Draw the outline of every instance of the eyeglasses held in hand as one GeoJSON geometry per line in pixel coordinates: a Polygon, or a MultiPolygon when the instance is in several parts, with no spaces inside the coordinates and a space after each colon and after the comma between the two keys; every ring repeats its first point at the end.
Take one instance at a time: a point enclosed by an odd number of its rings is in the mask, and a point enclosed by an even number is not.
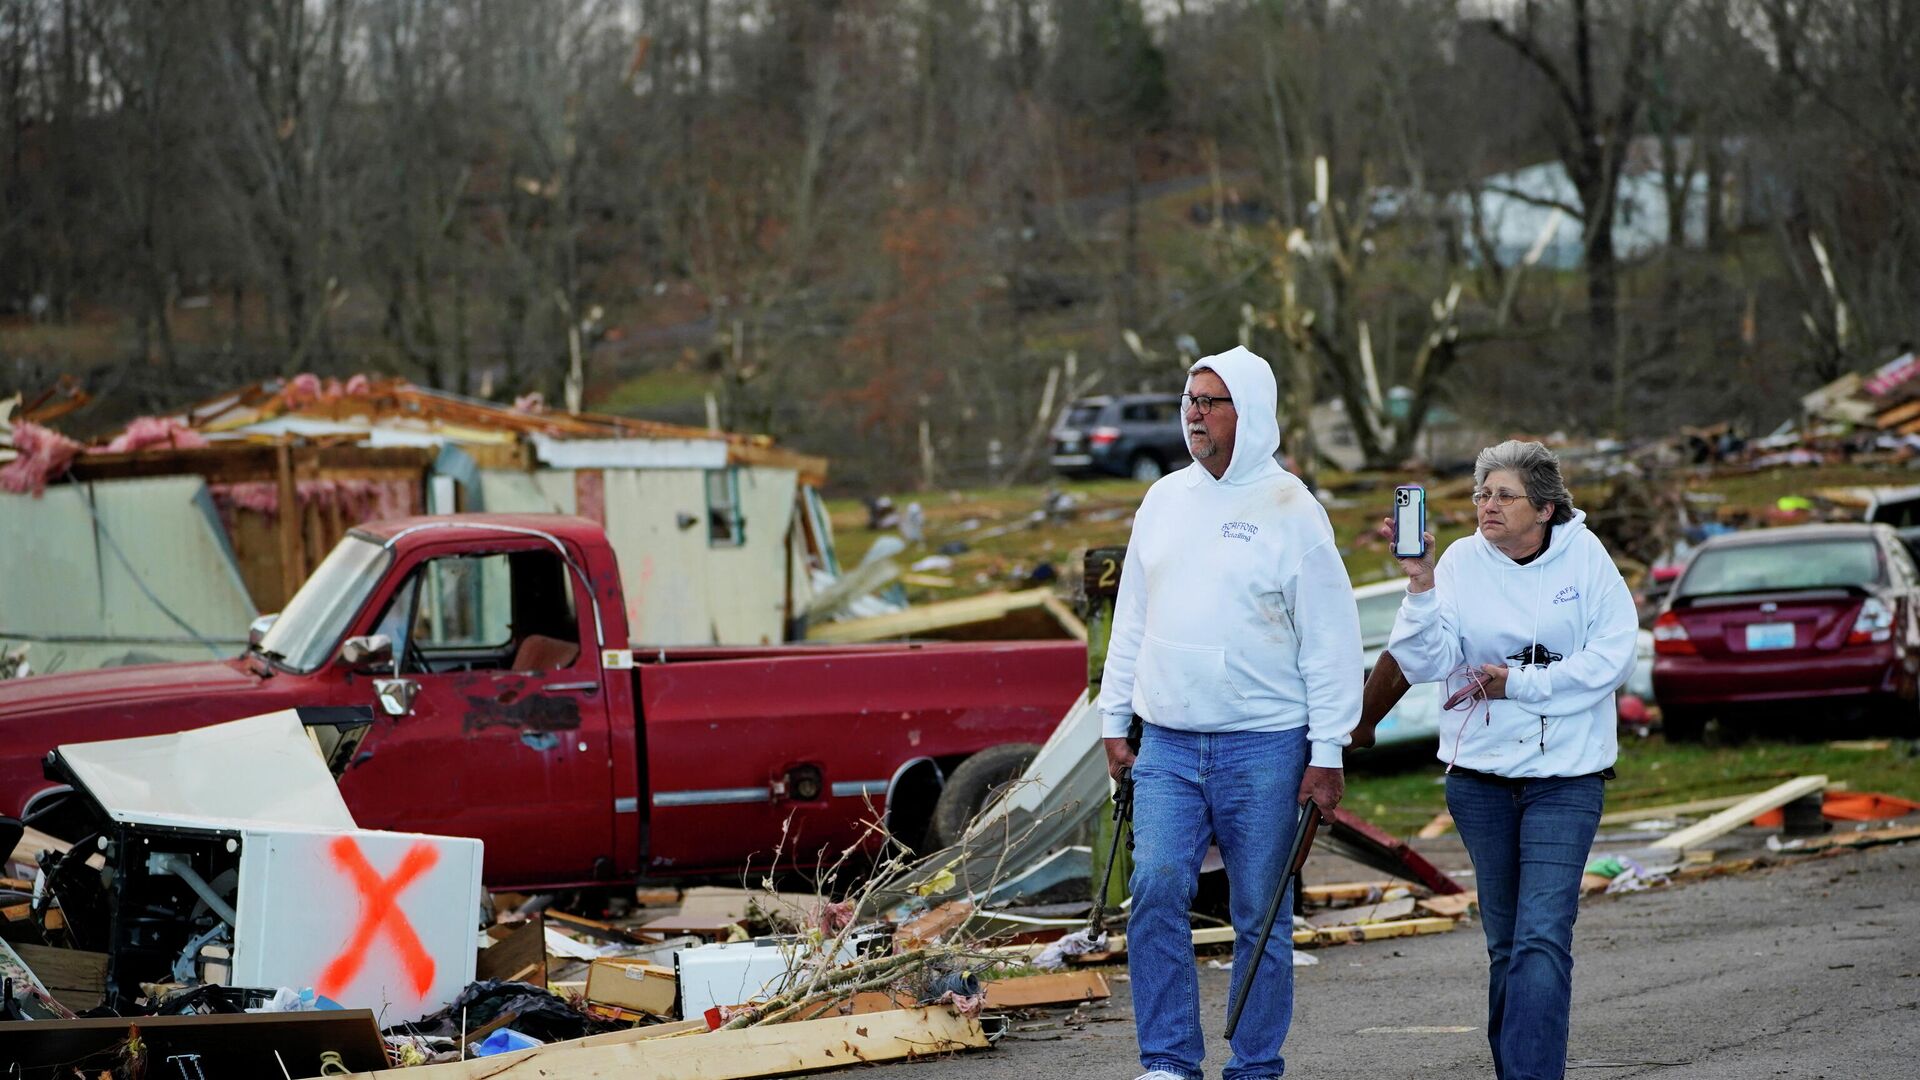
{"type": "Polygon", "coordinates": [[[1181,397],[1181,406],[1183,413],[1190,407],[1197,407],[1201,415],[1209,415],[1216,404],[1231,404],[1233,399],[1229,396],[1192,395],[1183,393],[1181,397]]]}
{"type": "Polygon", "coordinates": [[[1503,508],[1524,497],[1525,495],[1506,492],[1492,492],[1481,490],[1477,490],[1471,493],[1470,499],[1476,506],[1484,504],[1490,501],[1496,505],[1503,508]]]}

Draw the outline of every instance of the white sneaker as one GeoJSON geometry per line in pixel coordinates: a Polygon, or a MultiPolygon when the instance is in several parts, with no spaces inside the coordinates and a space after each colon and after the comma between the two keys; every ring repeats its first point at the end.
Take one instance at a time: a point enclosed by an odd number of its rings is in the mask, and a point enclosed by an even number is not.
{"type": "Polygon", "coordinates": [[[1135,1080],[1184,1080],[1184,1078],[1174,1073],[1164,1070],[1154,1070],[1138,1076],[1135,1080]]]}

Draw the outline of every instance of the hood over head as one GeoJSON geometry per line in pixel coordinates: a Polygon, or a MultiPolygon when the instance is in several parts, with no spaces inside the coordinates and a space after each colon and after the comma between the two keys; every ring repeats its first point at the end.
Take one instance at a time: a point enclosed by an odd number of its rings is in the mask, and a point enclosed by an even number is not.
{"type": "MultiPolygon", "coordinates": [[[[1223,483],[1243,483],[1276,468],[1274,457],[1280,446],[1280,434],[1277,419],[1277,384],[1269,362],[1241,345],[1225,352],[1202,358],[1188,368],[1189,375],[1204,370],[1212,370],[1226,383],[1237,417],[1235,444],[1227,471],[1218,480],[1223,483]]],[[[1211,480],[1211,475],[1202,468],[1194,470],[1211,480]]],[[[1185,435],[1185,420],[1183,414],[1180,427],[1185,435]]]]}

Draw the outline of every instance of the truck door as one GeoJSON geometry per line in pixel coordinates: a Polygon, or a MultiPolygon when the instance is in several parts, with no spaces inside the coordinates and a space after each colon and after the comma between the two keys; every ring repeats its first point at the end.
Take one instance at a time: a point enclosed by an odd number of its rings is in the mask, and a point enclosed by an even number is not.
{"type": "Polygon", "coordinates": [[[394,642],[394,677],[379,680],[375,728],[342,785],[352,805],[384,808],[380,820],[359,819],[366,826],[469,836],[485,841],[484,871],[490,885],[589,881],[612,852],[612,783],[609,720],[589,593],[549,542],[530,538],[522,545],[500,544],[480,553],[467,548],[426,549],[406,571],[376,629],[394,642]]]}

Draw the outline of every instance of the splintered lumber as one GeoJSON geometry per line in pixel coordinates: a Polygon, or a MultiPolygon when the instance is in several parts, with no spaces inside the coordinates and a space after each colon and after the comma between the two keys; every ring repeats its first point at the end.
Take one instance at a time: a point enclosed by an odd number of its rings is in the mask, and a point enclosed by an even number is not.
{"type": "Polygon", "coordinates": [[[104,953],[19,943],[12,946],[15,953],[40,981],[52,997],[74,1012],[83,1012],[99,1005],[104,1000],[109,956],[104,953]]]}
{"type": "Polygon", "coordinates": [[[39,831],[30,827],[26,827],[7,860],[32,866],[36,864],[41,851],[50,850],[63,854],[67,853],[73,847],[70,843],[39,831]]]}
{"type": "Polygon", "coordinates": [[[1904,826],[1882,829],[1840,833],[1819,837],[1785,841],[1771,847],[1783,854],[1796,853],[1808,853],[1845,848],[1855,848],[1920,839],[1920,826],[1904,826]]]}
{"type": "Polygon", "coordinates": [[[905,948],[921,948],[936,942],[967,922],[973,916],[974,904],[967,900],[947,902],[922,913],[910,921],[900,926],[896,933],[903,939],[905,948]]]}
{"type": "MultiPolygon", "coordinates": [[[[1047,603],[1053,596],[1051,589],[1042,587],[1010,593],[995,593],[913,606],[901,611],[872,617],[835,622],[823,622],[808,626],[807,640],[832,643],[854,643],[927,636],[964,636],[960,628],[983,628],[995,623],[1013,623],[1029,637],[1072,637],[1085,640],[1085,629],[1061,602],[1047,603]]],[[[1015,635],[984,633],[988,636],[1008,637],[1015,635]]]]}
{"type": "Polygon", "coordinates": [[[479,1059],[351,1075],[358,1080],[531,1080],[564,1076],[565,1080],[627,1080],[638,1075],[654,1080],[748,1080],[864,1063],[890,1061],[987,1047],[988,1041],[979,1023],[941,1007],[818,1019],[711,1033],[703,1035],[590,1045],[563,1043],[479,1059]]]}
{"type": "Polygon", "coordinates": [[[1073,971],[987,981],[984,985],[987,1008],[994,1009],[1066,1004],[1110,998],[1110,991],[1106,978],[1097,971],[1073,971]]]}
{"type": "Polygon", "coordinates": [[[1306,903],[1328,904],[1344,901],[1371,902],[1384,899],[1389,890],[1407,888],[1403,883],[1390,880],[1379,881],[1335,883],[1304,886],[1300,890],[1306,903]]]}
{"type": "Polygon", "coordinates": [[[478,953],[475,978],[483,980],[525,981],[544,988],[547,984],[547,961],[544,917],[536,914],[531,920],[517,927],[491,927],[487,932],[495,943],[478,953]]]}
{"type": "Polygon", "coordinates": [[[1398,898],[1344,908],[1325,910],[1309,917],[1308,921],[1315,927],[1330,927],[1396,921],[1414,916],[1417,900],[1409,895],[1403,895],[1398,898]]]}
{"type": "Polygon", "coordinates": [[[1456,918],[1464,914],[1477,901],[1477,890],[1470,890],[1464,893],[1430,897],[1420,900],[1417,905],[1417,909],[1433,916],[1452,918],[1456,918]]]}
{"type": "Polygon", "coordinates": [[[1447,932],[1457,928],[1456,920],[1449,918],[1413,918],[1361,925],[1339,926],[1294,931],[1293,940],[1295,945],[1327,945],[1380,940],[1447,932]]]}
{"type": "MultiPolygon", "coordinates": [[[[1331,945],[1448,932],[1456,927],[1456,919],[1448,917],[1422,917],[1371,923],[1296,930],[1291,936],[1295,946],[1331,945]]],[[[1212,927],[1192,930],[1192,947],[1231,945],[1235,940],[1235,931],[1230,927],[1212,927]]],[[[1126,939],[1123,934],[1110,937],[1108,952],[1069,958],[1077,963],[1106,963],[1118,958],[1126,952],[1126,939]]]]}
{"type": "MultiPolygon", "coordinates": [[[[1750,797],[1747,793],[1728,796],[1716,797],[1607,813],[1602,816],[1599,823],[1605,826],[1679,817],[1722,810],[1733,806],[1750,797]]],[[[1846,781],[1828,783],[1826,790],[1830,792],[1844,791],[1849,787],[1846,781]]]]}
{"type": "Polygon", "coordinates": [[[1800,777],[1747,797],[1730,807],[1696,824],[1654,841],[1652,847],[1677,851],[1699,846],[1738,828],[1764,812],[1780,807],[1795,800],[1825,790],[1827,777],[1822,775],[1800,777]]]}

